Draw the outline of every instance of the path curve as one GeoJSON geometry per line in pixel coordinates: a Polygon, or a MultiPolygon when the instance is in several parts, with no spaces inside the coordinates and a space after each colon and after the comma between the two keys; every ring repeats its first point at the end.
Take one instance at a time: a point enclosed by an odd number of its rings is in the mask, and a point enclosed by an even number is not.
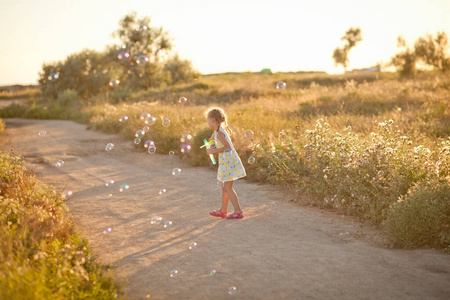
{"type": "Polygon", "coordinates": [[[2,148],[23,156],[34,170],[38,179],[54,186],[61,191],[65,189],[76,193],[67,203],[79,231],[87,237],[99,262],[116,266],[114,273],[121,280],[128,283],[125,292],[128,299],[145,299],[150,292],[150,299],[450,299],[450,256],[431,249],[410,251],[385,248],[370,241],[378,236],[372,230],[349,218],[288,202],[286,196],[278,187],[248,183],[244,180],[237,181],[235,187],[246,216],[243,220],[221,220],[209,216],[207,212],[220,206],[220,189],[216,187],[216,173],[213,168],[191,167],[178,158],[165,155],[151,155],[137,150],[132,143],[116,136],[87,130],[85,126],[70,121],[6,119],[6,130],[1,137],[2,148]],[[152,226],[151,219],[156,215],[173,222],[172,228],[164,229],[162,224],[152,226]],[[174,167],[182,168],[180,176],[176,177],[171,174],[174,167]],[[122,184],[129,184],[130,190],[121,193],[118,188],[122,184]],[[106,143],[114,143],[114,149],[109,152],[105,151],[106,143]],[[66,162],[59,169],[53,165],[60,159],[66,162]],[[107,179],[116,180],[112,187],[104,186],[107,179]],[[228,295],[228,288],[236,286],[236,294],[228,295]],[[178,275],[171,279],[170,270],[178,270],[178,275]],[[196,249],[187,249],[192,241],[197,243],[196,249]],[[48,135],[38,136],[39,130],[46,130],[48,135]],[[167,189],[165,194],[159,195],[160,189],[167,189]],[[110,233],[102,233],[107,228],[111,228],[110,233]],[[214,268],[217,274],[209,275],[214,268]]]}

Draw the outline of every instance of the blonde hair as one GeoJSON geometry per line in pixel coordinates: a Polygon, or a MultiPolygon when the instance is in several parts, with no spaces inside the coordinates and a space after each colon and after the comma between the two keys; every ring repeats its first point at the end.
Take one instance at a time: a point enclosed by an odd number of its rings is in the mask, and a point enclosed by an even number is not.
{"type": "Polygon", "coordinates": [[[231,136],[232,132],[231,128],[229,128],[226,114],[222,108],[216,107],[212,107],[208,109],[206,115],[207,118],[211,118],[215,120],[219,123],[219,127],[222,126],[231,136]]]}

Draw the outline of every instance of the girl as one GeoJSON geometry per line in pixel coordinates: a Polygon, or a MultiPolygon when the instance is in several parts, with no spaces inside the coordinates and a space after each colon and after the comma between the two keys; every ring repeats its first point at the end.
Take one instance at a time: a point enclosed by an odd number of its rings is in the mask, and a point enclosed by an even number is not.
{"type": "Polygon", "coordinates": [[[239,203],[237,194],[233,188],[233,184],[235,180],[246,176],[245,170],[240,158],[234,148],[230,138],[231,130],[228,126],[227,122],[227,118],[224,111],[220,108],[210,108],[206,114],[209,127],[215,131],[209,140],[214,139],[215,146],[206,150],[208,154],[214,154],[219,153],[219,163],[217,179],[223,182],[222,193],[222,204],[221,209],[210,212],[212,216],[230,219],[242,219],[244,216],[239,203]],[[230,200],[235,210],[232,214],[227,215],[227,209],[229,200],[230,200]]]}

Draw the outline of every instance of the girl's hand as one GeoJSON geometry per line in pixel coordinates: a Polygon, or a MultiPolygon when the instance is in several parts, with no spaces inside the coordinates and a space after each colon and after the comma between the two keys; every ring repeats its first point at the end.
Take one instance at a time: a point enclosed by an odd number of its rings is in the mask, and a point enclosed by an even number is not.
{"type": "Polygon", "coordinates": [[[207,154],[214,154],[213,151],[213,150],[211,147],[210,149],[206,149],[207,154]]]}

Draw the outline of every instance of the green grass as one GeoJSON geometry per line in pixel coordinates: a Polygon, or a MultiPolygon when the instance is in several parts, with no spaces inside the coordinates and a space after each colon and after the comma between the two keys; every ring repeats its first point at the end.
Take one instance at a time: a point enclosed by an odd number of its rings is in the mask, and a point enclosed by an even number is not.
{"type": "Polygon", "coordinates": [[[0,299],[113,299],[120,298],[120,287],[106,273],[107,268],[99,265],[93,261],[88,243],[76,234],[73,227],[61,194],[57,194],[54,189],[37,183],[35,178],[25,167],[20,158],[0,151],[0,299]]]}
{"type": "MultiPolygon", "coordinates": [[[[357,216],[385,229],[397,241],[401,240],[386,218],[399,218],[402,213],[408,214],[406,207],[394,205],[419,184],[438,181],[449,185],[448,173],[449,151],[444,151],[450,142],[450,74],[422,74],[414,79],[402,80],[391,73],[331,75],[313,73],[265,74],[240,73],[203,76],[193,83],[138,91],[118,90],[91,98],[78,101],[68,92],[55,102],[42,100],[33,107],[20,108],[13,106],[0,111],[0,117],[17,116],[22,108],[28,115],[43,114],[48,118],[84,120],[93,129],[119,134],[131,140],[135,138],[135,132],[146,125],[139,117],[145,111],[158,119],[136,148],[146,151],[142,143],[149,138],[155,142],[158,154],[173,151],[194,165],[210,165],[209,159],[204,150],[199,148],[203,139],[212,135],[203,115],[208,106],[222,106],[228,114],[233,142],[245,165],[249,180],[279,184],[298,193],[298,200],[309,199],[309,204],[357,216]],[[183,134],[192,134],[192,150],[188,153],[180,153],[180,139],[183,134]],[[277,81],[285,81],[288,87],[281,92],[275,88],[277,81]],[[244,133],[248,128],[256,133],[252,139],[245,138],[244,133]],[[169,127],[162,127],[161,120],[166,117],[172,121],[169,127]],[[121,114],[130,117],[126,123],[118,122],[121,114]],[[256,157],[256,163],[248,165],[247,160],[251,156],[256,157]],[[188,97],[186,104],[178,104],[178,98],[188,97]],[[395,206],[396,214],[391,214],[395,206]]],[[[432,241],[416,243],[417,248],[427,245],[447,247],[446,242],[437,242],[434,237],[432,241]]],[[[445,224],[440,224],[439,241],[446,241],[445,224]]],[[[407,244],[393,241],[398,246],[413,247],[414,243],[407,244]]],[[[405,218],[413,225],[417,220],[405,218]]],[[[413,206],[420,213],[421,206],[413,206]]]]}

